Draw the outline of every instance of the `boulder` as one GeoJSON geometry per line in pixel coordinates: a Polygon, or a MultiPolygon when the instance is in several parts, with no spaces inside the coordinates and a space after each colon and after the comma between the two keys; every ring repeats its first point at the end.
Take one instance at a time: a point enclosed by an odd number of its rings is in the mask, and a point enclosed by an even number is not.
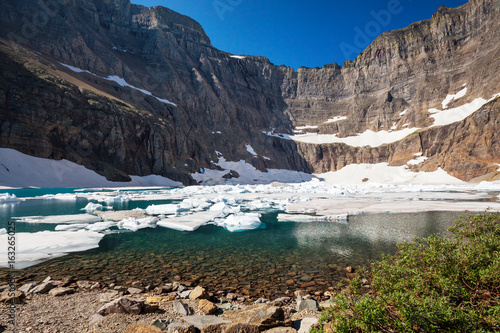
{"type": "Polygon", "coordinates": [[[253,305],[241,310],[231,311],[226,311],[223,316],[224,318],[229,320],[235,323],[241,323],[257,325],[259,328],[261,330],[278,326],[283,325],[285,320],[285,316],[283,310],[279,307],[273,306],[266,304],[260,304],[258,305],[253,305]]]}
{"type": "Polygon", "coordinates": [[[126,297],[121,297],[111,302],[106,304],[99,309],[97,313],[104,316],[114,313],[131,314],[140,314],[144,305],[144,301],[126,297]]]}
{"type": "Polygon", "coordinates": [[[205,289],[200,286],[197,286],[194,290],[193,289],[189,295],[189,297],[191,300],[202,299],[206,299],[209,297],[205,289]]]}
{"type": "Polygon", "coordinates": [[[177,321],[168,325],[167,332],[172,333],[195,333],[199,332],[196,327],[189,323],[184,321],[177,321]]]}
{"type": "Polygon", "coordinates": [[[291,327],[277,327],[270,329],[263,332],[270,333],[297,333],[297,330],[291,327]]]}
{"type": "Polygon", "coordinates": [[[127,289],[127,292],[132,295],[139,294],[143,292],[143,289],[141,288],[131,287],[127,289]]]}
{"type": "Polygon", "coordinates": [[[177,313],[182,314],[180,315],[186,316],[190,315],[194,312],[193,311],[188,305],[183,303],[180,301],[177,300],[173,302],[173,310],[177,313]]]}
{"type": "Polygon", "coordinates": [[[232,322],[231,321],[215,316],[202,316],[194,315],[196,316],[191,316],[183,317],[182,320],[191,325],[202,331],[207,327],[215,328],[215,326],[220,326],[224,324],[228,324],[232,322]]]}
{"type": "Polygon", "coordinates": [[[30,282],[21,286],[21,287],[17,289],[25,293],[29,293],[32,289],[36,287],[37,283],[38,282],[30,282]]]}
{"type": "Polygon", "coordinates": [[[11,292],[8,288],[1,293],[0,298],[0,303],[12,303],[19,304],[23,302],[25,298],[25,296],[24,292],[18,290],[12,291],[11,292]]]}
{"type": "Polygon", "coordinates": [[[303,318],[302,320],[296,321],[293,324],[293,326],[297,329],[298,333],[308,333],[311,327],[317,323],[319,319],[315,318],[303,318]]]}
{"type": "Polygon", "coordinates": [[[76,282],[77,286],[81,289],[87,289],[91,288],[92,284],[90,281],[84,280],[80,280],[76,282]]]}
{"type": "Polygon", "coordinates": [[[53,290],[54,286],[51,282],[43,282],[43,283],[39,285],[31,290],[31,293],[36,294],[41,294],[48,293],[52,288],[53,290]]]}
{"type": "Polygon", "coordinates": [[[218,309],[218,307],[213,303],[208,300],[204,299],[201,299],[198,304],[199,310],[206,314],[211,314],[215,313],[218,309]]]}
{"type": "Polygon", "coordinates": [[[297,298],[300,297],[304,297],[310,294],[309,293],[309,292],[305,290],[296,290],[294,293],[294,294],[297,298]]]}
{"type": "Polygon", "coordinates": [[[129,327],[124,333],[163,333],[163,330],[155,326],[145,324],[141,323],[136,323],[129,327]]]}
{"type": "Polygon", "coordinates": [[[71,294],[72,294],[76,291],[72,288],[64,287],[57,287],[59,288],[54,288],[49,291],[49,295],[57,297],[57,296],[61,296],[71,294]]]}
{"type": "Polygon", "coordinates": [[[315,311],[318,311],[318,305],[316,301],[314,300],[298,300],[297,305],[297,311],[302,311],[308,309],[315,311]]]}

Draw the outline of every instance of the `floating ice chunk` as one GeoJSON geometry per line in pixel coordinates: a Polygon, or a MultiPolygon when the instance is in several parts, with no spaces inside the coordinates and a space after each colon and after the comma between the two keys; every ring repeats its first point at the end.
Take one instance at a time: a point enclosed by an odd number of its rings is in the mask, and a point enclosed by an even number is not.
{"type": "Polygon", "coordinates": [[[157,223],[159,219],[155,217],[149,217],[140,219],[129,218],[125,219],[117,223],[118,228],[122,229],[126,229],[134,231],[134,232],[140,229],[149,228],[155,228],[157,223]]]}
{"type": "Polygon", "coordinates": [[[64,193],[60,193],[53,195],[54,194],[49,194],[41,196],[35,197],[35,199],[53,200],[70,201],[76,201],[78,198],[78,196],[74,194],[64,193]]]}
{"type": "Polygon", "coordinates": [[[176,217],[169,218],[160,220],[157,224],[159,226],[176,230],[183,231],[193,231],[206,224],[212,221],[221,214],[218,212],[200,212],[194,214],[176,217]]]}
{"type": "Polygon", "coordinates": [[[7,229],[5,228],[0,228],[0,235],[8,234],[7,233],[7,229]]]}
{"type": "Polygon", "coordinates": [[[161,205],[152,205],[147,207],[146,210],[146,214],[151,215],[176,215],[177,213],[189,210],[188,208],[181,208],[179,204],[165,204],[161,205]]]}
{"type": "Polygon", "coordinates": [[[40,216],[16,217],[17,222],[34,223],[41,223],[62,224],[70,224],[89,223],[100,222],[101,218],[97,216],[88,214],[78,214],[74,215],[62,215],[40,216]]]}
{"type": "Polygon", "coordinates": [[[218,212],[224,215],[226,215],[240,212],[241,210],[240,206],[236,206],[236,207],[228,205],[226,202],[221,201],[213,205],[210,209],[211,212],[218,212]]]}
{"type": "Polygon", "coordinates": [[[266,210],[271,209],[273,208],[272,203],[266,200],[254,200],[245,205],[249,210],[266,210]]]}
{"type": "Polygon", "coordinates": [[[442,107],[443,109],[447,108],[448,104],[453,100],[455,100],[464,97],[467,92],[467,88],[463,88],[462,90],[455,94],[449,95],[444,99],[442,103],[442,107]]]}
{"type": "Polygon", "coordinates": [[[103,206],[100,204],[98,204],[90,202],[82,209],[84,210],[88,213],[91,214],[95,211],[99,210],[103,210],[103,206]]]}
{"type": "Polygon", "coordinates": [[[193,211],[203,210],[211,206],[212,206],[212,202],[209,200],[205,198],[186,198],[188,199],[184,199],[179,205],[180,210],[195,210],[193,211]]]}
{"type": "Polygon", "coordinates": [[[329,119],[324,123],[334,123],[340,121],[345,120],[348,118],[344,116],[336,116],[333,118],[329,119]]]}
{"type": "MultiPolygon", "coordinates": [[[[57,257],[63,256],[69,252],[83,251],[98,247],[99,242],[104,235],[94,232],[84,230],[80,230],[75,232],[63,231],[46,231],[34,233],[17,233],[16,252],[16,261],[15,268],[20,269],[57,257]]],[[[7,251],[0,251],[0,267],[7,267],[7,251]]],[[[7,245],[7,235],[0,235],[0,246],[7,245]]]]}
{"type": "Polygon", "coordinates": [[[277,218],[279,222],[335,222],[348,223],[348,214],[321,215],[313,215],[291,214],[278,214],[277,218]]]}
{"type": "Polygon", "coordinates": [[[251,145],[245,145],[248,152],[254,156],[258,156],[258,155],[252,147],[251,145]]]}
{"type": "Polygon", "coordinates": [[[117,225],[117,223],[115,222],[98,222],[87,226],[86,229],[90,231],[98,232],[102,232],[108,230],[112,227],[117,225]]]}
{"type": "Polygon", "coordinates": [[[0,194],[0,203],[13,202],[17,202],[22,201],[13,194],[6,193],[4,194],[0,194]]]}
{"type": "Polygon", "coordinates": [[[235,214],[229,216],[224,220],[218,223],[219,226],[222,226],[231,232],[236,232],[256,229],[260,227],[262,223],[261,223],[260,219],[261,215],[257,213],[241,213],[235,214]]]}
{"type": "Polygon", "coordinates": [[[56,231],[75,231],[79,230],[86,229],[87,225],[88,226],[90,225],[88,224],[84,223],[86,224],[69,224],[57,225],[55,228],[56,231]]]}

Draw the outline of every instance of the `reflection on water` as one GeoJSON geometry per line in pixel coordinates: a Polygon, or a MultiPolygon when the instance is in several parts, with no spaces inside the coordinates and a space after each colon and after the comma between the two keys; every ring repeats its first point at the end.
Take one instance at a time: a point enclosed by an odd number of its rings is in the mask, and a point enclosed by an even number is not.
{"type": "MultiPolygon", "coordinates": [[[[444,235],[460,213],[383,214],[351,216],[348,224],[332,223],[281,223],[276,220],[277,213],[265,214],[262,219],[267,228],[238,233],[231,233],[219,227],[209,225],[192,232],[180,232],[159,227],[150,229],[106,235],[101,242],[99,248],[81,253],[75,253],[22,270],[19,274],[26,279],[42,279],[49,275],[53,277],[73,276],[84,279],[124,282],[136,279],[155,284],[176,280],[191,281],[205,285],[213,291],[247,289],[254,295],[268,296],[272,289],[274,296],[297,289],[305,282],[315,282],[309,288],[316,290],[325,290],[347,277],[343,267],[365,265],[368,261],[380,258],[383,253],[394,253],[398,242],[407,241],[437,233],[444,235]]],[[[80,203],[67,203],[77,207],[61,209],[61,215],[72,209],[79,209],[80,203]]]]}

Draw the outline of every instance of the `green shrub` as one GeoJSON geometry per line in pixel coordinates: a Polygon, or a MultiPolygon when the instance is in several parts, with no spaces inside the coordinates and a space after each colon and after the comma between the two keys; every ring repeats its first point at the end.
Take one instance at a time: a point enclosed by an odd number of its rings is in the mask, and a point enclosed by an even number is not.
{"type": "Polygon", "coordinates": [[[399,244],[397,254],[393,256],[386,256],[380,261],[372,264],[370,273],[362,273],[371,285],[370,289],[362,286],[362,275],[351,281],[350,285],[333,298],[334,305],[323,313],[320,320],[322,324],[329,323],[328,327],[335,332],[500,332],[500,214],[486,214],[471,215],[456,222],[455,226],[449,229],[452,237],[446,238],[432,236],[425,239],[417,239],[413,242],[399,244]]]}

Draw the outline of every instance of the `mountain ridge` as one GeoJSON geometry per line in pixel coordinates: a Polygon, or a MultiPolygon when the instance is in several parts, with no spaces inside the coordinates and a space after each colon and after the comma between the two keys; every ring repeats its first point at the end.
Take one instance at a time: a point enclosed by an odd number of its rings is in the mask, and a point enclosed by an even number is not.
{"type": "MultiPolygon", "coordinates": [[[[354,60],[341,66],[326,65],[319,69],[276,67],[266,57],[250,56],[235,57],[212,46],[201,25],[192,19],[165,8],[133,5],[127,0],[42,1],[26,0],[20,1],[2,0],[4,10],[0,13],[1,27],[3,71],[0,80],[0,145],[39,157],[65,159],[82,164],[113,180],[127,181],[130,175],[158,174],[188,184],[196,183],[190,175],[202,169],[221,169],[217,164],[220,155],[231,161],[243,160],[262,171],[272,168],[312,172],[336,171],[347,164],[380,161],[401,165],[419,151],[430,158],[419,168],[427,170],[443,167],[465,181],[492,172],[493,162],[500,162],[500,153],[496,145],[484,148],[483,164],[477,168],[477,158],[469,157],[460,163],[466,167],[461,172],[447,159],[431,159],[438,150],[406,143],[407,139],[378,148],[359,148],[337,144],[308,144],[266,135],[270,132],[292,134],[294,128],[309,125],[319,134],[337,134],[338,138],[354,136],[365,131],[397,131],[409,126],[424,129],[432,124],[428,110],[440,104],[447,94],[459,92],[465,82],[468,89],[464,97],[449,102],[450,108],[500,92],[500,79],[494,75],[499,63],[499,48],[494,44],[498,37],[498,0],[475,0],[455,9],[440,8],[432,18],[380,36],[354,60]],[[27,39],[22,31],[27,29],[31,12],[44,13],[47,20],[38,22],[35,34],[27,39]],[[71,118],[77,116],[83,119],[94,119],[84,126],[71,118]],[[323,156],[325,151],[337,156],[335,164],[323,156]],[[21,77],[9,68],[22,68],[26,76],[21,77]],[[248,152],[249,144],[257,152],[256,156],[248,152]],[[24,86],[33,86],[39,92],[28,91],[24,86]],[[40,91],[51,97],[41,99],[40,91]],[[420,46],[410,50],[407,44],[420,46]],[[29,119],[22,114],[30,110],[29,119]],[[342,119],[327,123],[329,118],[342,119]]],[[[473,132],[461,136],[474,137],[473,132]]]]}

